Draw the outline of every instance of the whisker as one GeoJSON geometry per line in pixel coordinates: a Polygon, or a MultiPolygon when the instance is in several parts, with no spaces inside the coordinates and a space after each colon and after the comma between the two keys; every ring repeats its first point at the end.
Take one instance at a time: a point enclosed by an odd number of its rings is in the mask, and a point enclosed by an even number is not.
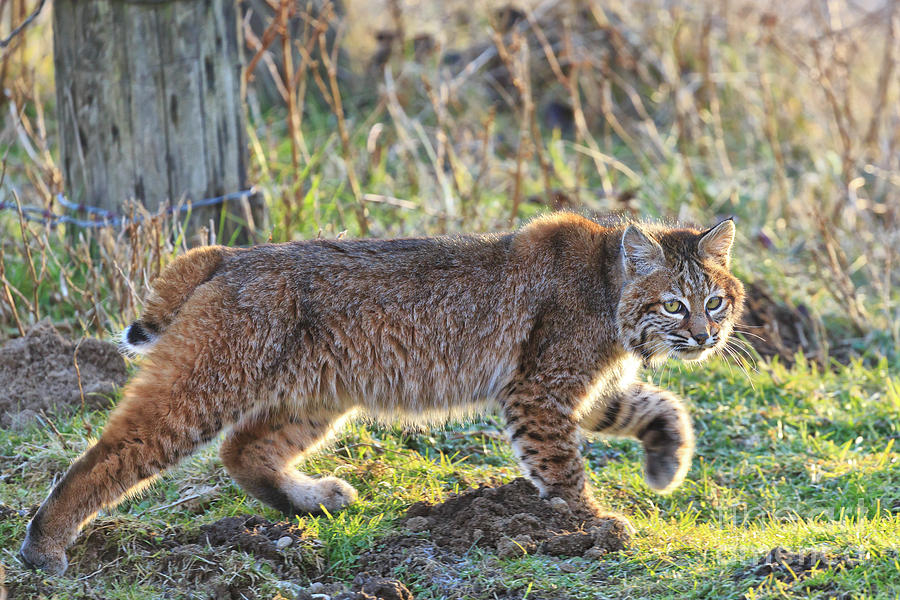
{"type": "Polygon", "coordinates": [[[718,351],[725,356],[723,356],[724,362],[728,366],[730,375],[734,376],[734,373],[731,360],[729,360],[730,355],[730,351],[726,344],[721,346],[718,351]]]}
{"type": "Polygon", "coordinates": [[[736,332],[742,335],[746,335],[754,337],[762,341],[770,341],[766,338],[746,330],[741,329],[736,326],[732,328],[736,332]]]}
{"type": "Polygon", "coordinates": [[[756,351],[752,344],[746,340],[738,338],[733,338],[731,341],[736,344],[753,351],[753,352],[757,352],[756,351]]]}
{"type": "Polygon", "coordinates": [[[741,356],[758,372],[759,371],[755,368],[759,361],[758,358],[759,356],[753,347],[745,342],[737,340],[729,340],[725,345],[731,347],[736,351],[740,352],[741,356]]]}
{"type": "Polygon", "coordinates": [[[749,371],[748,368],[758,375],[760,371],[743,356],[739,351],[744,349],[730,345],[727,342],[724,347],[732,358],[733,358],[739,367],[744,373],[752,389],[756,389],[749,371]]]}
{"type": "Polygon", "coordinates": [[[730,347],[736,350],[740,350],[748,359],[754,358],[755,349],[750,345],[745,342],[739,340],[733,339],[729,339],[725,345],[730,347]]]}
{"type": "Polygon", "coordinates": [[[734,353],[734,349],[727,346],[722,346],[726,351],[734,360],[734,361],[741,370],[746,378],[752,389],[755,391],[755,386],[749,373],[743,363],[734,353]]]}

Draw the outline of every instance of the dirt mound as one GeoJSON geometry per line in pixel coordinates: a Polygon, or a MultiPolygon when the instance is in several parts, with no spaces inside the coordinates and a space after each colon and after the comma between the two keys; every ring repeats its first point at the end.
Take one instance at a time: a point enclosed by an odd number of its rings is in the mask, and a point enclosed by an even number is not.
{"type": "MultiPolygon", "coordinates": [[[[76,344],[63,338],[48,321],[42,321],[31,328],[26,335],[9,341],[0,348],[0,426],[9,427],[23,420],[18,416],[29,411],[38,411],[61,406],[81,406],[81,395],[74,360],[76,344]]],[[[124,384],[128,376],[125,363],[114,344],[87,337],[80,344],[77,357],[86,405],[93,408],[107,406],[107,397],[115,393],[116,387],[124,384]]]]}
{"type": "MultiPolygon", "coordinates": [[[[507,484],[494,487],[485,486],[457,495],[440,504],[416,503],[409,508],[402,523],[410,533],[385,537],[373,548],[360,556],[358,564],[361,571],[386,577],[399,576],[408,583],[423,582],[427,585],[439,585],[447,597],[497,598],[504,599],[564,600],[568,597],[552,591],[549,596],[523,588],[498,587],[491,581],[503,571],[502,562],[492,556],[479,563],[481,577],[470,580],[461,579],[459,570],[465,554],[473,547],[481,547],[501,558],[521,557],[526,553],[541,553],[558,557],[581,557],[567,559],[555,558],[561,568],[580,568],[573,561],[595,560],[608,552],[624,549],[629,543],[630,534],[623,521],[601,518],[570,509],[561,499],[549,500],[540,499],[537,488],[524,479],[519,478],[507,484]]],[[[590,577],[600,585],[607,575],[598,570],[590,577]]]]}
{"type": "MultiPolygon", "coordinates": [[[[478,575],[474,577],[461,576],[460,568],[469,563],[467,558],[435,543],[430,537],[419,533],[391,536],[382,539],[371,549],[360,556],[358,566],[365,574],[374,573],[387,577],[398,577],[408,584],[418,583],[427,587],[439,586],[445,598],[490,598],[496,600],[568,600],[572,598],[559,590],[543,592],[530,589],[527,581],[519,580],[518,585],[508,580],[508,571],[501,560],[496,556],[489,554],[477,560],[478,575]]],[[[585,583],[602,586],[607,576],[602,564],[590,574],[585,563],[592,561],[593,556],[589,549],[581,558],[550,558],[548,563],[568,572],[585,569],[585,583]]],[[[519,551],[511,556],[521,556],[523,551],[519,551]]],[[[365,599],[349,596],[353,600],[365,599]]]]}
{"type": "Polygon", "coordinates": [[[573,509],[562,499],[541,499],[536,488],[525,479],[519,478],[509,483],[496,487],[483,487],[463,493],[437,505],[418,501],[408,509],[405,526],[413,532],[428,531],[435,545],[462,554],[474,545],[493,550],[503,557],[512,557],[537,552],[554,556],[579,556],[598,557],[607,552],[622,550],[629,544],[630,536],[628,529],[620,520],[599,518],[582,510],[573,509]]]}
{"type": "Polygon", "coordinates": [[[746,339],[758,354],[765,358],[778,356],[783,363],[789,366],[793,364],[795,355],[800,350],[809,358],[815,358],[819,356],[816,332],[812,318],[807,308],[802,304],[795,307],[785,300],[777,298],[756,282],[745,283],[745,301],[739,329],[746,333],[746,339]]]}
{"type": "Polygon", "coordinates": [[[780,547],[776,547],[747,568],[741,570],[735,574],[734,579],[742,579],[754,577],[766,577],[771,576],[782,581],[792,581],[807,577],[815,570],[836,569],[855,566],[859,561],[846,556],[838,556],[819,551],[813,551],[801,553],[792,552],[780,547]]]}

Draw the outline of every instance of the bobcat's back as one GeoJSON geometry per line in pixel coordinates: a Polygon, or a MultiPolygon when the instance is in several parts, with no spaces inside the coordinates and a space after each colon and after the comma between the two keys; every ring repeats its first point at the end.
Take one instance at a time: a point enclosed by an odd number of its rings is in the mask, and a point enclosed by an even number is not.
{"type": "Polygon", "coordinates": [[[244,250],[210,249],[188,253],[163,273],[164,286],[154,282],[153,308],[166,306],[167,312],[148,310],[128,331],[128,335],[152,322],[158,337],[175,321],[186,327],[216,331],[226,356],[234,356],[234,362],[226,367],[242,371],[261,396],[274,402],[288,398],[301,404],[362,404],[371,414],[425,420],[452,412],[469,410],[498,393],[517,367],[519,350],[530,323],[529,284],[532,278],[514,254],[512,234],[375,241],[344,241],[322,240],[260,246],[244,250]],[[191,295],[200,285],[216,289],[216,294],[203,293],[195,302],[191,295]],[[183,264],[196,266],[186,274],[183,264]]]}

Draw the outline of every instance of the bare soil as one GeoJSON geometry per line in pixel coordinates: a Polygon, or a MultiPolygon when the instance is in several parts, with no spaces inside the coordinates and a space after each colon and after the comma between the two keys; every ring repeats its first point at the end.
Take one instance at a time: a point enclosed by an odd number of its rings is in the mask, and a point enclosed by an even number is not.
{"type": "MultiPolygon", "coordinates": [[[[248,565],[260,565],[300,591],[296,600],[307,600],[323,593],[335,600],[414,600],[406,585],[412,582],[430,586],[462,586],[473,597],[521,598],[525,590],[477,589],[481,583],[461,581],[458,570],[465,554],[476,545],[499,558],[487,558],[499,570],[499,559],[534,553],[591,560],[627,547],[630,535],[618,520],[601,518],[572,509],[559,501],[541,500],[535,487],[522,478],[504,485],[474,489],[435,505],[420,502],[411,506],[401,524],[408,531],[385,538],[359,558],[357,575],[350,586],[334,581],[322,553],[322,543],[293,522],[271,522],[257,515],[229,517],[196,528],[174,527],[153,530],[131,521],[107,517],[91,523],[69,550],[70,566],[66,576],[84,583],[83,598],[101,598],[103,593],[92,588],[91,580],[114,572],[119,581],[140,582],[173,592],[175,597],[230,599],[259,597],[260,587],[248,565]]],[[[9,583],[13,597],[51,591],[47,579],[34,572],[9,583]]],[[[9,509],[0,511],[0,520],[27,519],[29,515],[9,509]]],[[[528,598],[542,600],[544,596],[532,592],[528,598]]]]}
{"type": "Polygon", "coordinates": [[[802,350],[805,356],[816,359],[820,353],[818,339],[813,320],[807,308],[802,304],[795,306],[786,300],[768,291],[758,283],[750,282],[745,285],[746,298],[739,328],[747,333],[746,339],[758,354],[765,358],[779,357],[782,363],[791,366],[794,362],[795,353],[802,350]]]}
{"type": "Polygon", "coordinates": [[[374,575],[367,573],[360,573],[355,578],[352,585],[352,589],[348,590],[346,586],[338,583],[327,584],[319,583],[314,584],[308,588],[300,591],[295,600],[313,600],[326,596],[332,600],[414,600],[414,596],[405,585],[396,579],[374,575]]]}
{"type": "MultiPolygon", "coordinates": [[[[317,539],[307,536],[302,529],[288,522],[274,523],[256,515],[227,518],[193,529],[175,527],[157,531],[135,528],[135,524],[108,518],[94,521],[68,550],[70,565],[65,577],[86,583],[79,598],[104,598],[103,592],[92,588],[92,579],[113,572],[118,581],[139,582],[170,591],[173,598],[200,597],[221,600],[258,598],[259,587],[254,575],[248,572],[248,564],[264,565],[282,580],[298,583],[320,575],[324,564],[319,552],[321,544],[317,539]]],[[[10,583],[12,597],[29,597],[34,594],[52,592],[49,581],[39,573],[29,573],[25,579],[10,583]]],[[[7,517],[27,519],[26,515],[7,517]]]]}
{"type": "MultiPolygon", "coordinates": [[[[339,583],[310,583],[325,576],[327,566],[320,553],[322,544],[295,524],[288,522],[272,522],[256,515],[224,518],[198,528],[169,528],[161,531],[135,530],[134,525],[113,519],[102,519],[90,525],[68,551],[70,565],[65,577],[85,583],[79,597],[94,599],[104,598],[104,593],[93,588],[91,580],[113,571],[117,579],[124,582],[140,582],[169,591],[171,598],[198,597],[219,600],[262,598],[258,583],[247,568],[248,564],[263,565],[281,580],[302,588],[297,599],[313,598],[309,589],[326,593],[334,600],[414,600],[410,591],[396,579],[365,573],[359,573],[350,586],[339,583]]],[[[25,579],[14,582],[10,590],[12,597],[29,597],[34,594],[53,592],[51,582],[39,573],[28,573],[25,579]]],[[[26,519],[30,516],[9,509],[2,512],[0,519],[26,519]]]]}
{"type": "MultiPolygon", "coordinates": [[[[63,407],[81,406],[81,392],[74,360],[77,343],[67,340],[47,321],[41,321],[32,327],[25,336],[7,341],[0,349],[0,427],[19,427],[24,425],[40,411],[63,407]]],[[[92,338],[83,338],[78,349],[77,359],[86,408],[98,408],[107,406],[109,397],[127,380],[128,374],[125,363],[114,344],[92,338]]]]}
{"type": "Polygon", "coordinates": [[[780,547],[776,547],[754,563],[736,573],[734,579],[774,577],[779,580],[788,582],[808,577],[815,570],[837,569],[855,566],[859,561],[850,557],[817,551],[801,552],[793,552],[780,547]]]}
{"type": "MultiPolygon", "coordinates": [[[[463,556],[477,546],[498,557],[485,560],[478,566],[489,582],[491,573],[503,571],[497,559],[520,557],[527,553],[538,553],[557,557],[560,568],[580,570],[585,566],[576,561],[597,560],[607,553],[625,549],[630,545],[630,534],[619,519],[602,518],[578,509],[574,510],[561,501],[541,499],[536,488],[525,479],[519,478],[504,485],[480,487],[455,496],[440,504],[414,503],[401,523],[408,532],[383,538],[375,547],[360,556],[359,565],[362,572],[385,576],[408,573],[414,580],[444,589],[449,597],[494,598],[512,600],[527,597],[531,600],[566,600],[559,592],[548,596],[526,589],[497,588],[477,580],[461,581],[458,568],[466,561],[463,556]]],[[[607,576],[601,567],[590,574],[589,580],[600,586],[607,576]]]]}
{"type": "Polygon", "coordinates": [[[554,556],[583,556],[590,551],[596,556],[626,548],[630,541],[630,534],[619,520],[611,518],[599,518],[586,510],[570,506],[560,499],[542,499],[533,485],[522,477],[497,487],[483,487],[467,491],[440,504],[432,505],[425,502],[417,502],[408,509],[405,525],[413,531],[428,531],[436,545],[461,554],[473,546],[494,550],[504,557],[537,552],[554,556]]]}
{"type": "MultiPolygon", "coordinates": [[[[501,560],[490,556],[480,559],[476,558],[474,563],[420,535],[404,535],[400,534],[381,539],[375,546],[360,557],[359,563],[364,575],[370,577],[374,574],[395,577],[409,585],[416,583],[441,590],[446,598],[480,598],[498,600],[548,600],[569,600],[559,590],[547,593],[531,590],[524,579],[519,586],[510,587],[505,581],[507,575],[501,560]],[[479,576],[461,576],[462,569],[477,570],[479,576]]],[[[605,572],[601,569],[589,575],[585,581],[601,586],[606,578],[605,572]]],[[[584,565],[570,564],[565,567],[581,570],[584,565]]],[[[559,563],[561,570],[565,560],[552,558],[559,563]]],[[[582,558],[571,561],[586,561],[582,558]]]]}

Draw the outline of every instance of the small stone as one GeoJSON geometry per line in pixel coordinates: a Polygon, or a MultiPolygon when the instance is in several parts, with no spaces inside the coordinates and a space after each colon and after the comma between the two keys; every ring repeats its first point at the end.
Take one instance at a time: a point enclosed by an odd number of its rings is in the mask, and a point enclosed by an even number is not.
{"type": "Polygon", "coordinates": [[[569,511],[569,506],[565,499],[558,497],[554,497],[549,500],[550,505],[555,511],[564,513],[569,511]]]}
{"type": "Polygon", "coordinates": [[[279,550],[283,550],[289,546],[293,543],[293,539],[289,536],[283,536],[278,539],[276,543],[276,548],[279,550]]]}
{"type": "Polygon", "coordinates": [[[312,594],[319,594],[323,593],[325,589],[325,585],[321,582],[313,582],[308,586],[307,590],[312,594]]]}
{"type": "Polygon", "coordinates": [[[497,542],[497,553],[502,558],[518,558],[523,556],[526,554],[523,548],[518,544],[509,538],[504,538],[497,542]]]}
{"type": "Polygon", "coordinates": [[[428,529],[429,525],[429,520],[427,517],[418,516],[409,518],[406,522],[406,527],[412,532],[418,532],[423,531],[428,529]]]}
{"type": "Polygon", "coordinates": [[[599,546],[593,546],[584,552],[583,556],[587,559],[592,560],[599,560],[609,552],[604,548],[599,546]]]}
{"type": "Polygon", "coordinates": [[[574,573],[580,570],[578,566],[569,562],[561,562],[559,565],[560,570],[566,573],[574,573]]]}
{"type": "Polygon", "coordinates": [[[385,600],[414,600],[413,595],[405,585],[398,580],[394,579],[378,577],[373,577],[364,584],[359,594],[367,598],[371,598],[385,600]]]}
{"type": "Polygon", "coordinates": [[[294,600],[315,600],[312,594],[307,590],[300,590],[294,600]]]}
{"type": "Polygon", "coordinates": [[[511,538],[506,537],[500,540],[497,544],[497,553],[502,558],[518,558],[534,551],[537,545],[529,535],[524,534],[511,538]]]}

